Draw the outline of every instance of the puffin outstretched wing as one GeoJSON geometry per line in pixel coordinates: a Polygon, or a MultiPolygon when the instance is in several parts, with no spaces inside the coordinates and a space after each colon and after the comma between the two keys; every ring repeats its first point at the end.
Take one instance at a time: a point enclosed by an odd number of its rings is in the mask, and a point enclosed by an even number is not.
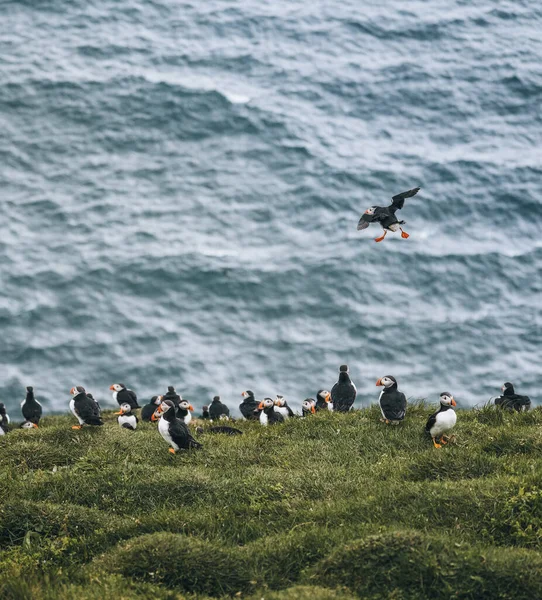
{"type": "Polygon", "coordinates": [[[363,230],[369,227],[369,224],[374,220],[372,215],[363,214],[360,219],[357,226],[357,230],[363,230]]]}
{"type": "Polygon", "coordinates": [[[392,197],[392,204],[390,208],[395,212],[395,210],[402,209],[404,205],[404,199],[412,197],[416,195],[420,189],[420,187],[417,187],[410,190],[403,192],[392,197]]]}

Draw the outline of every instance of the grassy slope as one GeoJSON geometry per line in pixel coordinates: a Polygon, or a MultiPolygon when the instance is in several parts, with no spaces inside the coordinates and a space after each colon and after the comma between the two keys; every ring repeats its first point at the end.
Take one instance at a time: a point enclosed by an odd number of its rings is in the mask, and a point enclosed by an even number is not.
{"type": "Polygon", "coordinates": [[[238,595],[269,600],[352,598],[542,598],[542,408],[523,415],[504,415],[491,409],[458,413],[457,443],[436,451],[422,432],[430,408],[420,405],[411,408],[407,422],[396,428],[381,425],[376,408],[343,415],[321,415],[266,429],[254,423],[239,423],[245,435],[236,437],[202,435],[204,450],[170,456],[154,425],[144,424],[135,433],[120,429],[109,412],[105,427],[72,432],[72,417],[47,417],[38,431],[17,430],[0,439],[0,598],[34,599],[205,598],[238,595]]]}

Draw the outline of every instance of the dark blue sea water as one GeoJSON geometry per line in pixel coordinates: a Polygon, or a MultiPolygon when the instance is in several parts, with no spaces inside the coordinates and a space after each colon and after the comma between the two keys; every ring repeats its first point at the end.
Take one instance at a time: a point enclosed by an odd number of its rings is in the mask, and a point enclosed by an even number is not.
{"type": "Polygon", "coordinates": [[[520,392],[542,401],[542,200],[542,5],[536,0],[466,2],[457,0],[360,2],[337,0],[276,2],[257,0],[190,2],[171,0],[3,0],[0,4],[0,326],[0,399],[16,414],[26,385],[33,385],[48,411],[66,411],[72,385],[83,385],[104,403],[110,383],[123,381],[144,399],[173,385],[199,407],[217,393],[234,407],[244,389],[253,389],[258,397],[282,393],[294,404],[335,382],[339,364],[347,361],[359,392],[357,406],[377,399],[376,378],[394,374],[406,396],[435,398],[446,388],[465,406],[487,401],[509,379],[520,392]],[[401,211],[411,238],[403,241],[397,234],[376,245],[377,227],[357,233],[358,216],[371,204],[387,204],[392,195],[420,184],[423,190],[401,211]]]}

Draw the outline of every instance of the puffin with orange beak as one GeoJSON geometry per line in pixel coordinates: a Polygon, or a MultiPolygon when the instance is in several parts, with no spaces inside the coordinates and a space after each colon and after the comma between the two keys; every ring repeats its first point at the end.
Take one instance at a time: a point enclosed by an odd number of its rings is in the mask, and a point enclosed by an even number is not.
{"type": "Polygon", "coordinates": [[[392,376],[384,376],[376,382],[376,386],[381,386],[384,388],[379,397],[379,401],[382,417],[381,421],[387,424],[397,425],[405,418],[407,405],[407,401],[406,397],[402,392],[398,391],[398,385],[396,379],[392,376]]]}
{"type": "Polygon", "coordinates": [[[153,416],[157,408],[162,402],[162,396],[153,396],[149,402],[149,403],[144,406],[141,411],[141,417],[142,421],[151,422],[157,420],[153,416]]]}
{"type": "Polygon", "coordinates": [[[137,416],[132,413],[132,408],[130,404],[126,402],[120,406],[120,411],[114,414],[118,415],[118,423],[120,427],[125,428],[131,430],[135,430],[137,426],[138,420],[137,416]]]}
{"type": "Polygon", "coordinates": [[[261,401],[258,407],[260,411],[260,415],[259,417],[260,423],[264,426],[270,425],[274,425],[279,423],[283,423],[285,419],[284,419],[283,415],[275,410],[275,403],[273,399],[269,398],[265,398],[265,399],[261,401]]]}
{"type": "Polygon", "coordinates": [[[139,404],[138,406],[137,396],[133,390],[128,389],[124,384],[120,383],[116,383],[111,385],[109,389],[113,392],[112,397],[118,404],[120,406],[125,403],[129,404],[132,410],[140,408],[139,404]]]}
{"type": "Polygon", "coordinates": [[[186,400],[182,399],[179,403],[177,407],[176,416],[181,420],[187,425],[192,421],[192,415],[191,411],[194,411],[194,407],[186,400]]]}
{"type": "Polygon", "coordinates": [[[455,400],[449,392],[444,392],[440,394],[440,409],[430,416],[425,427],[425,431],[431,435],[433,442],[435,448],[439,448],[449,442],[449,438],[446,434],[455,426],[458,417],[452,407],[457,405],[455,400]]]}
{"type": "Polygon", "coordinates": [[[81,386],[71,387],[70,393],[72,396],[70,403],[70,410],[78,420],[79,424],[72,426],[72,429],[81,429],[85,425],[100,426],[104,424],[100,416],[100,410],[95,401],[87,396],[85,388],[81,386]]]}
{"type": "Polygon", "coordinates": [[[158,429],[164,440],[170,445],[169,452],[174,455],[178,449],[202,448],[203,446],[193,438],[186,424],[180,419],[176,417],[174,401],[168,400],[161,403],[159,409],[161,416],[158,426],[158,429]]]}
{"type": "Polygon", "coordinates": [[[317,401],[312,398],[306,398],[302,403],[302,415],[303,417],[307,417],[316,413],[316,402],[317,401]]]}
{"type": "Polygon", "coordinates": [[[328,411],[332,412],[334,408],[333,409],[333,404],[331,400],[331,393],[326,390],[319,390],[317,394],[315,407],[316,411],[325,410],[323,411],[328,411]]]}
{"type": "Polygon", "coordinates": [[[406,222],[399,221],[396,216],[396,211],[403,208],[405,199],[415,196],[421,188],[417,187],[392,197],[392,204],[386,207],[373,206],[366,210],[359,220],[357,228],[358,231],[368,228],[371,223],[380,223],[384,231],[382,236],[375,238],[376,243],[383,241],[389,231],[394,232],[400,229],[402,238],[407,239],[410,235],[404,231],[401,226],[406,222]]]}
{"type": "Polygon", "coordinates": [[[255,398],[254,393],[250,390],[242,392],[241,397],[242,395],[243,400],[239,406],[239,409],[243,417],[247,420],[258,420],[260,415],[259,408],[259,403],[255,398]]]}

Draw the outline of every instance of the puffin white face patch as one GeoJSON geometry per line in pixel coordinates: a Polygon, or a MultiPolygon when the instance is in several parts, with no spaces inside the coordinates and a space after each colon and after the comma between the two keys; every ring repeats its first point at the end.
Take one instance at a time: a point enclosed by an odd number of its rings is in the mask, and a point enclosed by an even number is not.
{"type": "Polygon", "coordinates": [[[441,404],[448,406],[452,404],[453,398],[451,395],[445,394],[441,394],[440,399],[441,404]]]}
{"type": "Polygon", "coordinates": [[[285,402],[285,400],[283,396],[277,394],[275,404],[278,406],[284,406],[285,402]]]}
{"type": "Polygon", "coordinates": [[[395,382],[391,379],[390,378],[385,376],[381,379],[381,383],[385,386],[383,387],[388,387],[392,386],[395,382]]]}
{"type": "Polygon", "coordinates": [[[180,407],[186,410],[189,410],[190,406],[189,402],[188,402],[185,400],[184,400],[179,403],[179,405],[180,407]]]}
{"type": "Polygon", "coordinates": [[[131,412],[131,408],[130,404],[126,403],[123,403],[120,407],[121,411],[124,413],[126,413],[131,412]]]}
{"type": "Polygon", "coordinates": [[[373,207],[368,208],[365,212],[365,214],[370,215],[374,215],[376,209],[377,208],[373,206],[373,207]]]}
{"type": "Polygon", "coordinates": [[[270,398],[267,398],[263,400],[263,404],[266,408],[270,407],[274,405],[274,401],[270,398]]]}

